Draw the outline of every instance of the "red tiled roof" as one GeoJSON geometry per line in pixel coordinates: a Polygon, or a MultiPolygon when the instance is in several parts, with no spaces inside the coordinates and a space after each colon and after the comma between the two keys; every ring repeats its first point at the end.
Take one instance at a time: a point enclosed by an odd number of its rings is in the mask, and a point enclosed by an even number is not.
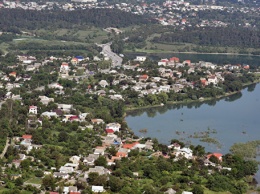
{"type": "Polygon", "coordinates": [[[139,142],[134,142],[130,144],[124,144],[122,147],[127,149],[131,149],[133,147],[137,144],[139,144],[139,142]]]}
{"type": "Polygon", "coordinates": [[[224,155],[220,153],[211,153],[213,154],[208,154],[207,157],[208,159],[212,156],[214,155],[216,157],[220,160],[222,160],[222,158],[220,158],[224,155]]]}
{"type": "Polygon", "coordinates": [[[106,133],[114,133],[114,130],[112,129],[106,129],[106,133]]]}
{"type": "Polygon", "coordinates": [[[32,135],[23,135],[22,138],[25,139],[32,139],[32,135]]]}
{"type": "Polygon", "coordinates": [[[50,194],[60,194],[57,192],[50,192],[50,194]]]}

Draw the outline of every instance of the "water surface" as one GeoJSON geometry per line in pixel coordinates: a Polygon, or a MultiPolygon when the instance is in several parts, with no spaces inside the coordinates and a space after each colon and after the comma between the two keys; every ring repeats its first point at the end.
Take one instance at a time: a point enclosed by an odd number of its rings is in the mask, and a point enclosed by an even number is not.
{"type": "Polygon", "coordinates": [[[224,154],[229,152],[230,147],[237,142],[245,142],[255,140],[260,140],[260,84],[254,84],[244,89],[239,93],[222,99],[203,102],[199,102],[177,105],[172,105],[130,112],[126,118],[128,125],[134,132],[138,136],[157,138],[161,144],[169,144],[171,139],[179,139],[188,144],[203,145],[207,151],[214,152],[218,151],[224,154]],[[191,138],[190,136],[198,133],[207,131],[209,128],[211,132],[214,130],[216,133],[210,133],[210,136],[220,143],[216,144],[201,142],[199,138],[191,138]],[[142,133],[138,131],[145,128],[148,130],[147,133],[142,133]]]}

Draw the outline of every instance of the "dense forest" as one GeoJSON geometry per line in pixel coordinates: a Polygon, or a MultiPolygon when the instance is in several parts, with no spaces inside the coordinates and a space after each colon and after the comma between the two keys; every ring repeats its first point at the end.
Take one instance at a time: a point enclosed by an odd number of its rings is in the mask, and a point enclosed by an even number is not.
{"type": "Polygon", "coordinates": [[[189,28],[183,31],[177,30],[171,33],[164,33],[160,36],[153,39],[154,42],[171,43],[181,42],[182,43],[192,43],[200,45],[211,46],[219,46],[242,47],[246,47],[259,48],[260,42],[260,31],[243,28],[234,28],[230,27],[224,28],[208,28],[203,28],[205,29],[197,28],[189,28]]]}
{"type": "Polygon", "coordinates": [[[4,31],[13,31],[18,28],[19,29],[23,29],[34,30],[42,28],[46,28],[46,26],[56,28],[73,28],[84,25],[94,26],[103,28],[108,27],[126,27],[132,25],[136,25],[145,24],[153,22],[152,20],[144,16],[135,15],[131,13],[124,12],[116,9],[93,9],[68,11],[58,10],[52,11],[48,10],[38,11],[33,10],[11,9],[0,9],[0,28],[4,31]]]}

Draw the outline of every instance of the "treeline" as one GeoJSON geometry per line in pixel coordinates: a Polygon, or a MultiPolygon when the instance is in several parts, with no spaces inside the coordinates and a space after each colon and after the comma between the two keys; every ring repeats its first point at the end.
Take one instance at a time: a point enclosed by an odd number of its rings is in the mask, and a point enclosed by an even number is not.
{"type": "Polygon", "coordinates": [[[219,46],[238,47],[242,47],[259,48],[260,42],[260,30],[253,30],[245,28],[234,28],[230,27],[222,28],[224,27],[218,28],[211,28],[209,27],[204,29],[200,28],[188,28],[183,31],[177,30],[171,33],[164,33],[160,36],[153,39],[154,42],[161,43],[175,43],[173,42],[190,43],[208,46],[219,46]]]}
{"type": "Polygon", "coordinates": [[[15,28],[23,29],[34,30],[41,28],[51,27],[56,28],[74,28],[77,26],[87,25],[105,28],[106,27],[126,27],[132,25],[137,25],[149,23],[153,22],[148,18],[144,16],[135,15],[131,13],[125,12],[115,9],[96,9],[76,10],[72,11],[56,10],[55,11],[49,10],[36,11],[34,10],[12,9],[0,9],[0,28],[4,31],[8,31],[15,28]]]}

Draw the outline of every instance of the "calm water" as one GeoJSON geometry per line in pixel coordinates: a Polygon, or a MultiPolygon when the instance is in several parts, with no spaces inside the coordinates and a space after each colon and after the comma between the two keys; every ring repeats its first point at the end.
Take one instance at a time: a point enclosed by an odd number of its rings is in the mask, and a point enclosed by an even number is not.
{"type": "Polygon", "coordinates": [[[253,140],[260,140],[260,84],[248,86],[238,94],[215,101],[215,100],[206,102],[192,103],[180,105],[173,105],[136,111],[129,113],[126,119],[129,127],[139,136],[157,138],[161,144],[169,144],[171,139],[178,139],[184,142],[196,145],[199,144],[203,145],[207,151],[214,152],[218,151],[224,154],[229,152],[230,147],[237,142],[245,142],[253,140]],[[218,144],[211,144],[202,142],[197,138],[191,138],[190,135],[208,130],[208,128],[217,132],[209,135],[218,141],[218,144]],[[139,130],[144,128],[148,129],[146,134],[138,132],[139,130]]]}

